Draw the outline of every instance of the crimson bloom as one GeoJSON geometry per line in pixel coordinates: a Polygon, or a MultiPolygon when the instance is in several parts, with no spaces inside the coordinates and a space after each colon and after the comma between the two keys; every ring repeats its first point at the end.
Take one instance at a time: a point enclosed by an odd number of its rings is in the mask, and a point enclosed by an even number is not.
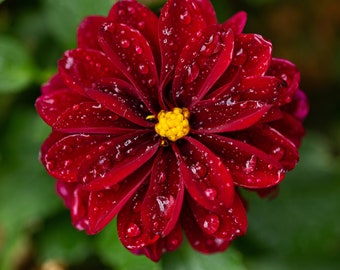
{"type": "Polygon", "coordinates": [[[163,252],[177,249],[182,243],[182,230],[193,248],[205,254],[225,250],[233,239],[245,234],[247,226],[246,212],[238,191],[240,187],[255,191],[264,196],[275,190],[288,171],[294,168],[299,158],[297,149],[304,134],[302,123],[309,109],[305,95],[299,88],[299,71],[290,61],[272,57],[272,44],[260,35],[242,33],[247,14],[239,12],[221,25],[217,22],[214,10],[209,0],[169,0],[162,9],[159,18],[147,8],[133,0],[124,0],[114,4],[107,17],[91,16],[84,19],[78,29],[77,48],[66,52],[59,62],[58,71],[42,88],[42,93],[36,102],[36,109],[44,121],[52,127],[52,132],[41,148],[41,160],[49,174],[57,180],[57,190],[71,212],[72,222],[76,228],[94,234],[100,231],[116,216],[119,238],[126,248],[136,254],[144,254],[155,261],[159,260],[163,252]]]}

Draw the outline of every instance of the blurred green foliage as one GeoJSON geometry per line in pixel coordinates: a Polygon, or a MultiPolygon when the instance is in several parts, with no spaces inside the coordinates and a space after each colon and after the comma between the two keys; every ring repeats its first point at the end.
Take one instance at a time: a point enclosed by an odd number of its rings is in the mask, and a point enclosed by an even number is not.
{"type": "MultiPolygon", "coordinates": [[[[56,71],[57,61],[65,50],[75,47],[76,28],[83,16],[94,14],[107,14],[113,0],[99,0],[94,4],[93,0],[5,0],[0,0],[0,226],[0,270],[59,269],[140,269],[166,270],[171,269],[229,269],[233,270],[254,269],[340,269],[340,199],[340,170],[339,165],[340,143],[340,34],[340,2],[336,0],[317,1],[273,0],[213,0],[219,20],[223,21],[238,10],[246,10],[248,14],[247,32],[257,32],[272,40],[275,56],[290,59],[298,65],[302,74],[301,86],[310,97],[311,113],[306,122],[307,136],[301,148],[301,160],[296,169],[288,175],[282,184],[279,196],[273,200],[262,200],[253,194],[246,194],[249,204],[249,229],[246,236],[234,242],[227,252],[209,256],[194,252],[186,243],[177,252],[166,254],[158,265],[143,257],[131,255],[118,241],[114,222],[97,236],[88,236],[72,227],[68,212],[54,192],[54,180],[45,172],[38,159],[40,145],[49,133],[49,129],[40,119],[34,109],[34,101],[38,97],[40,85],[56,71]]],[[[165,0],[143,0],[158,13],[165,0]]]]}

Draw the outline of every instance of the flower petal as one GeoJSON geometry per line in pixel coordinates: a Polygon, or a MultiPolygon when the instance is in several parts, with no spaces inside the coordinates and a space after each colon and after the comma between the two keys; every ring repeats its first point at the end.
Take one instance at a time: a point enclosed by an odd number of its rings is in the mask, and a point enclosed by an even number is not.
{"type": "Polygon", "coordinates": [[[159,38],[162,57],[161,80],[161,85],[165,85],[164,80],[169,77],[168,74],[174,71],[178,61],[181,51],[191,38],[196,38],[202,34],[202,29],[205,29],[207,25],[216,24],[216,17],[210,1],[206,0],[196,1],[198,0],[169,0],[164,6],[160,14],[159,29],[159,38]]]}
{"type": "Polygon", "coordinates": [[[60,115],[65,111],[70,108],[80,103],[85,102],[90,100],[69,89],[61,89],[59,90],[51,91],[50,93],[42,95],[36,100],[35,105],[37,111],[40,116],[47,124],[52,126],[57,120],[60,115]]]}
{"type": "Polygon", "coordinates": [[[286,103],[284,96],[287,90],[286,83],[281,79],[276,77],[270,76],[253,76],[251,77],[246,77],[242,79],[239,86],[236,91],[239,96],[240,100],[256,100],[264,102],[268,104],[274,104],[279,106],[286,103]]]}
{"type": "Polygon", "coordinates": [[[156,242],[149,245],[139,250],[134,250],[133,253],[138,254],[143,254],[145,255],[152,260],[152,261],[157,262],[161,259],[162,254],[166,252],[170,252],[175,250],[181,245],[182,241],[182,232],[181,227],[179,222],[178,222],[174,229],[165,237],[158,240],[156,242]]]}
{"type": "Polygon", "coordinates": [[[113,23],[103,25],[105,26],[99,30],[99,43],[103,49],[110,58],[112,63],[118,67],[138,92],[140,98],[151,112],[155,114],[159,110],[158,99],[158,75],[153,55],[150,46],[142,34],[135,29],[123,24],[113,23]]]}
{"type": "Polygon", "coordinates": [[[101,16],[88,16],[81,22],[78,28],[77,33],[77,48],[92,49],[101,51],[101,48],[97,40],[99,28],[106,22],[108,21],[108,18],[101,16]]]}
{"type": "Polygon", "coordinates": [[[278,120],[271,123],[270,124],[272,127],[283,135],[296,145],[296,147],[299,147],[301,143],[302,138],[305,136],[305,130],[300,120],[287,113],[284,112],[282,118],[278,120]]]}
{"type": "Polygon", "coordinates": [[[186,107],[190,109],[195,103],[199,102],[210,89],[217,80],[224,72],[226,70],[232,59],[234,43],[233,31],[220,29],[216,24],[207,28],[203,33],[201,37],[197,38],[198,40],[190,43],[185,47],[180,55],[180,60],[176,68],[173,84],[173,98],[179,107],[186,107]]]}
{"type": "MultiPolygon", "coordinates": [[[[229,134],[233,138],[240,141],[253,146],[272,156],[272,158],[279,162],[285,171],[293,169],[299,159],[297,148],[292,141],[291,141],[277,130],[273,128],[268,125],[259,125],[245,131],[237,132],[233,134],[229,134]]],[[[284,176],[282,173],[282,177],[284,176]]]]}
{"type": "Polygon", "coordinates": [[[201,132],[216,133],[227,132],[245,129],[253,125],[260,120],[263,115],[271,108],[271,105],[257,101],[230,102],[228,101],[216,102],[208,101],[199,103],[191,112],[191,128],[201,132]]]}
{"type": "Polygon", "coordinates": [[[158,142],[153,140],[153,132],[147,131],[135,131],[137,132],[114,138],[95,149],[89,155],[88,153],[87,161],[83,163],[79,169],[78,179],[85,184],[85,188],[91,191],[96,191],[104,189],[118,183],[135,171],[144,164],[154,155],[158,148],[158,142]]]}
{"type": "Polygon", "coordinates": [[[247,13],[243,11],[239,11],[241,12],[236,13],[225,22],[223,24],[224,28],[229,29],[227,28],[231,28],[232,29],[234,34],[241,34],[243,30],[247,20],[247,13]]]}
{"type": "Polygon", "coordinates": [[[124,134],[128,132],[134,131],[136,129],[141,128],[103,107],[99,104],[95,102],[82,102],[84,103],[77,104],[72,107],[67,109],[57,120],[53,125],[53,129],[60,132],[69,133],[103,134],[108,134],[115,135],[124,134]]]}
{"type": "MultiPolygon", "coordinates": [[[[160,51],[158,37],[158,17],[149,9],[136,1],[118,1],[111,9],[107,18],[111,21],[125,24],[140,31],[146,39],[150,46],[152,50],[156,62],[158,67],[160,67],[160,51]]],[[[142,48],[136,47],[136,51],[142,48]]]]}
{"type": "Polygon", "coordinates": [[[152,171],[151,179],[147,193],[143,202],[141,211],[143,223],[144,225],[150,232],[164,236],[168,235],[174,228],[178,220],[183,201],[184,193],[183,177],[182,177],[180,169],[180,162],[176,157],[171,148],[165,148],[160,151],[156,157],[152,171]]]}
{"type": "Polygon", "coordinates": [[[192,212],[200,229],[206,234],[213,236],[216,238],[231,241],[237,237],[245,234],[247,229],[247,218],[245,209],[241,200],[236,193],[233,205],[227,210],[223,212],[219,213],[207,210],[198,204],[193,200],[189,198],[188,201],[192,212]]]}
{"type": "Polygon", "coordinates": [[[181,221],[184,231],[188,240],[190,244],[194,249],[198,251],[206,254],[223,251],[227,249],[230,243],[230,241],[212,236],[203,232],[198,225],[188,205],[187,205],[182,209],[181,221]]]}
{"type": "Polygon", "coordinates": [[[51,77],[49,81],[42,85],[41,89],[41,93],[42,95],[49,94],[55,91],[60,91],[58,90],[66,89],[67,87],[64,82],[62,78],[59,73],[57,73],[51,77]]]}
{"type": "Polygon", "coordinates": [[[181,161],[180,165],[185,187],[188,192],[197,203],[209,210],[216,211],[222,209],[227,209],[232,205],[234,198],[234,190],[233,181],[229,173],[223,163],[205,146],[196,140],[186,135],[185,139],[179,145],[179,150],[175,148],[174,149],[177,156],[181,161]]]}
{"type": "Polygon", "coordinates": [[[83,190],[82,186],[76,183],[68,183],[61,181],[57,181],[56,188],[58,193],[63,199],[65,203],[66,207],[70,209],[72,222],[73,226],[79,230],[88,230],[88,218],[87,214],[88,208],[87,209],[88,199],[89,194],[87,191],[83,190]]]}
{"type": "Polygon", "coordinates": [[[136,194],[129,200],[118,214],[117,221],[117,225],[118,235],[123,245],[128,249],[133,252],[139,252],[141,248],[154,243],[158,240],[160,236],[148,232],[144,227],[142,221],[140,209],[143,200],[146,192],[146,185],[138,190],[136,194]]]}
{"type": "Polygon", "coordinates": [[[49,174],[60,180],[71,182],[75,182],[78,180],[77,175],[79,171],[80,166],[86,159],[87,154],[96,149],[102,143],[106,140],[110,140],[109,136],[88,135],[82,134],[72,134],[61,138],[57,135],[56,139],[51,139],[46,146],[48,146],[44,152],[42,156],[42,161],[46,168],[49,174]]]}
{"type": "Polygon", "coordinates": [[[115,77],[122,78],[122,74],[116,69],[106,55],[99,51],[86,49],[77,48],[77,49],[65,52],[64,57],[60,60],[58,64],[59,72],[67,86],[80,94],[85,95],[85,90],[88,89],[95,88],[100,79],[107,77],[115,77]]]}
{"type": "Polygon", "coordinates": [[[266,74],[267,75],[276,77],[283,80],[286,84],[287,89],[285,95],[282,97],[283,103],[288,103],[291,101],[294,94],[298,88],[300,80],[300,73],[296,66],[288,60],[276,58],[273,58],[271,61],[270,66],[266,74]]]}
{"type": "Polygon", "coordinates": [[[131,92],[130,88],[131,86],[123,81],[119,80],[112,80],[112,84],[106,86],[108,87],[99,86],[95,89],[89,89],[85,92],[92,98],[104,107],[105,107],[114,113],[140,126],[145,127],[151,127],[154,125],[145,118],[150,114],[138,98],[136,98],[126,93],[131,92]]]}
{"type": "Polygon", "coordinates": [[[234,55],[233,59],[232,64],[239,67],[241,71],[240,75],[245,77],[252,76],[261,76],[265,74],[268,69],[271,62],[272,50],[272,44],[268,41],[264,39],[261,35],[255,34],[240,34],[235,36],[235,44],[234,55]]]}
{"type": "Polygon", "coordinates": [[[297,119],[302,122],[306,117],[308,115],[309,109],[308,99],[306,95],[302,90],[298,89],[294,94],[292,102],[286,105],[283,109],[292,115],[297,119]]]}
{"type": "MultiPolygon", "coordinates": [[[[197,136],[201,142],[208,146],[216,155],[220,157],[232,176],[235,185],[253,189],[266,188],[275,185],[283,179],[284,173],[284,168],[274,156],[255,147],[248,143],[243,142],[241,139],[237,140],[226,137],[215,135],[207,135],[201,134],[197,136]]],[[[253,134],[254,130],[248,130],[249,133],[253,134]]]]}
{"type": "Polygon", "coordinates": [[[144,165],[136,171],[122,181],[121,183],[117,184],[109,189],[90,193],[89,202],[89,229],[92,233],[96,233],[103,229],[118,213],[124,206],[130,198],[134,195],[141,185],[145,182],[147,178],[150,174],[152,166],[152,162],[150,161],[144,165]]]}

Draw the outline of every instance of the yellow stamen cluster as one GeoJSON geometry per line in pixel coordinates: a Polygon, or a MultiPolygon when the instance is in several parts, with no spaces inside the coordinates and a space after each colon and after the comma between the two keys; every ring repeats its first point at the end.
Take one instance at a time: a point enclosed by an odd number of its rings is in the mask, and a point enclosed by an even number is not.
{"type": "Polygon", "coordinates": [[[185,108],[181,109],[181,108],[176,107],[171,111],[167,111],[161,110],[157,116],[158,122],[155,126],[155,130],[160,136],[168,138],[171,141],[175,141],[187,135],[190,131],[189,120],[190,114],[189,110],[185,108]]]}

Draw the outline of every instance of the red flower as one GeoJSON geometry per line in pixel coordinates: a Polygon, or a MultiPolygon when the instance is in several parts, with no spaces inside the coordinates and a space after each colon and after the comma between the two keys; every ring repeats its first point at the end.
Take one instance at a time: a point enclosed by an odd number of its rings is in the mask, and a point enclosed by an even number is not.
{"type": "Polygon", "coordinates": [[[162,252],[176,250],[182,242],[182,228],[192,246],[200,252],[209,253],[225,250],[233,239],[246,233],[247,223],[245,210],[237,190],[239,186],[264,195],[276,188],[288,170],[293,169],[299,159],[297,149],[304,134],[304,130],[301,123],[308,111],[307,99],[299,87],[299,71],[290,61],[271,57],[272,45],[260,35],[242,33],[246,20],[245,12],[238,13],[223,24],[218,24],[213,7],[208,0],[168,0],[158,17],[145,7],[133,0],[117,1],[106,17],[94,16],[85,18],[78,30],[78,45],[76,49],[67,51],[59,62],[59,71],[42,89],[42,93],[35,105],[40,115],[52,129],[52,133],[42,146],[41,160],[50,175],[57,179],[57,190],[70,210],[74,226],[91,234],[99,232],[116,216],[119,236],[124,246],[135,254],[144,254],[155,261],[160,259],[162,252]]]}

